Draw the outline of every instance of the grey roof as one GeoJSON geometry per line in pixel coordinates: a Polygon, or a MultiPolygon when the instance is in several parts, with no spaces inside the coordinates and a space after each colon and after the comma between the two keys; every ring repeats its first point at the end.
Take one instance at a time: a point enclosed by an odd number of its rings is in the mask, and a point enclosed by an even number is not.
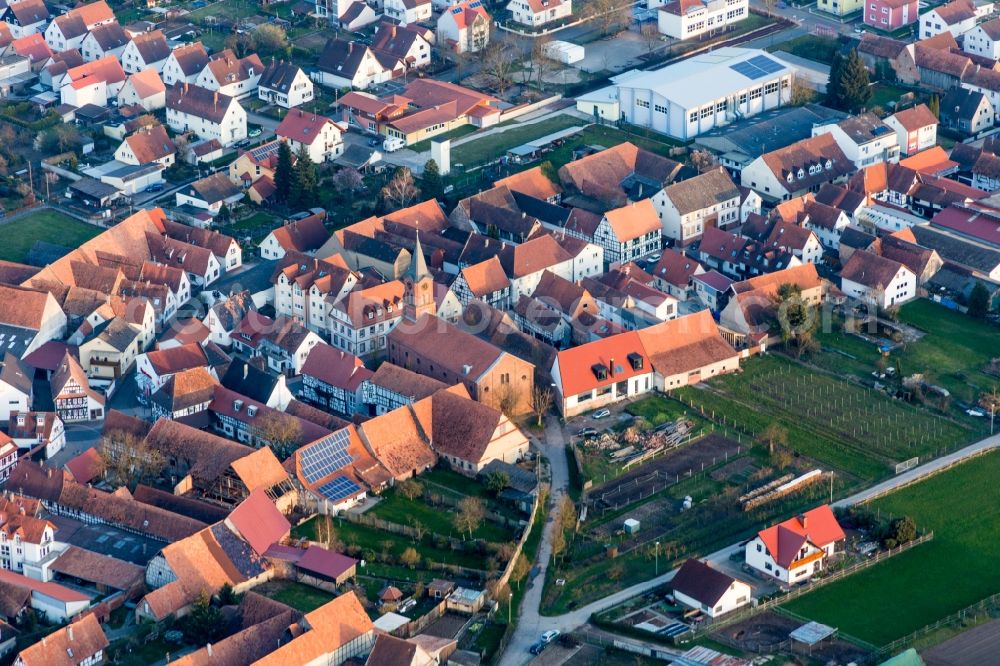
{"type": "Polygon", "coordinates": [[[274,374],[250,364],[240,358],[233,358],[221,380],[222,385],[226,388],[258,402],[267,403],[278,384],[280,378],[274,374]]]}
{"type": "Polygon", "coordinates": [[[162,164],[153,163],[142,165],[135,165],[125,164],[104,174],[101,178],[106,177],[119,178],[125,181],[132,180],[163,169],[162,164]]]}
{"type": "Polygon", "coordinates": [[[224,294],[228,294],[244,290],[254,294],[272,289],[271,276],[278,262],[275,260],[271,260],[249,265],[244,270],[233,273],[226,273],[213,285],[213,289],[224,294]]]}
{"type": "Polygon", "coordinates": [[[922,246],[937,251],[944,261],[952,263],[988,274],[997,269],[1000,264],[1000,252],[985,245],[955,236],[943,231],[934,229],[927,226],[918,225],[911,228],[918,243],[922,246]]]}
{"type": "Polygon", "coordinates": [[[0,324],[0,352],[12,355],[18,358],[24,356],[28,346],[34,338],[34,334],[21,327],[0,324]]]}
{"type": "Polygon", "coordinates": [[[297,75],[301,70],[298,66],[290,62],[280,61],[273,61],[267,65],[259,80],[258,86],[287,93],[292,83],[297,75]]]}
{"type": "Polygon", "coordinates": [[[361,168],[369,164],[379,160],[372,160],[377,151],[360,144],[354,144],[347,146],[342,154],[337,158],[337,162],[355,168],[361,168]]]}
{"type": "Polygon", "coordinates": [[[230,106],[235,101],[230,96],[195,85],[186,84],[171,86],[167,91],[166,108],[218,123],[222,121],[230,106]]]}
{"type": "Polygon", "coordinates": [[[138,331],[122,319],[118,317],[105,321],[95,327],[89,336],[85,339],[84,344],[89,341],[98,338],[107,343],[120,352],[125,351],[138,335],[138,331]]]}
{"type": "Polygon", "coordinates": [[[959,87],[954,87],[940,100],[940,111],[942,116],[964,119],[971,119],[982,104],[985,97],[983,93],[959,87]]]}
{"type": "Polygon", "coordinates": [[[70,189],[74,190],[92,197],[100,199],[118,194],[121,191],[117,188],[90,177],[84,177],[70,185],[70,189]]]}
{"type": "Polygon", "coordinates": [[[814,124],[840,120],[848,116],[840,112],[819,105],[809,104],[802,107],[782,108],[774,111],[756,115],[751,118],[703,133],[697,137],[696,142],[719,153],[738,152],[747,155],[749,159],[754,159],[768,152],[785,147],[799,140],[811,137],[814,124]]]}
{"type": "Polygon", "coordinates": [[[538,481],[535,474],[518,466],[496,459],[494,459],[487,464],[479,474],[481,477],[495,471],[506,473],[509,480],[509,487],[525,493],[530,493],[534,491],[537,486],[538,481]]]}
{"type": "Polygon", "coordinates": [[[25,369],[18,357],[13,354],[9,349],[4,352],[3,360],[0,363],[0,380],[17,390],[26,395],[31,395],[32,391],[32,373],[25,369]]]}

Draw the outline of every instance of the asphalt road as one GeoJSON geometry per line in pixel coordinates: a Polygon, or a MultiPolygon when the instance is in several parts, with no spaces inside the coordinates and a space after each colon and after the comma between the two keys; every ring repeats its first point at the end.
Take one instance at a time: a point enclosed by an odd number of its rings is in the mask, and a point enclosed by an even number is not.
{"type": "MultiPolygon", "coordinates": [[[[572,631],[586,624],[592,614],[603,610],[672,580],[677,570],[672,570],[654,578],[627,588],[563,615],[546,617],[539,613],[545,570],[551,554],[551,537],[553,525],[550,518],[535,566],[543,569],[525,596],[517,629],[500,662],[500,666],[522,666],[530,661],[531,655],[526,650],[545,631],[555,629],[564,633],[572,631]]],[[[917,479],[988,450],[1000,448],[1000,433],[936,459],[834,503],[834,507],[851,506],[896,488],[907,485],[917,479]]],[[[546,440],[542,451],[552,461],[562,461],[561,469],[553,463],[553,501],[557,501],[558,492],[564,493],[568,483],[568,470],[564,452],[565,430],[560,427],[557,419],[551,418],[546,425],[546,440]]],[[[744,547],[736,542],[703,558],[718,568],[728,563],[731,555],[740,551],[744,547]]]]}

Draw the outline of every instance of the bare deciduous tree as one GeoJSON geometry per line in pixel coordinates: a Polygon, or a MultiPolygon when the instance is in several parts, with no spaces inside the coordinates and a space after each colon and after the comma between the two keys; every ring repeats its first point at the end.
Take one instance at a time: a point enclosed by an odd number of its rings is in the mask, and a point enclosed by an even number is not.
{"type": "Polygon", "coordinates": [[[517,583],[519,588],[521,582],[531,570],[531,563],[522,552],[520,553],[511,570],[510,579],[517,583]]]}
{"type": "Polygon", "coordinates": [[[458,510],[453,519],[454,526],[459,532],[466,533],[472,538],[472,534],[480,525],[485,516],[485,507],[483,503],[479,498],[473,497],[465,497],[458,503],[458,510]]]}
{"type": "Polygon", "coordinates": [[[589,13],[601,28],[602,35],[607,36],[622,29],[623,27],[628,25],[632,18],[631,5],[627,0],[593,0],[589,5],[589,13]]]}
{"type": "Polygon", "coordinates": [[[101,438],[99,450],[104,477],[114,486],[125,486],[133,491],[138,484],[152,481],[166,468],[166,460],[161,452],[148,446],[144,440],[129,432],[115,430],[109,432],[101,438]]]}
{"type": "Polygon", "coordinates": [[[647,48],[647,53],[652,53],[661,42],[661,34],[656,23],[652,22],[647,22],[642,24],[640,30],[640,34],[647,48]]]}
{"type": "Polygon", "coordinates": [[[297,419],[281,412],[274,411],[260,418],[254,426],[255,434],[258,441],[265,443],[272,448],[279,459],[284,460],[294,451],[302,436],[301,426],[297,419]]]}
{"type": "Polygon", "coordinates": [[[400,167],[390,182],[382,188],[381,195],[386,205],[396,210],[407,207],[420,196],[420,190],[416,187],[412,173],[407,167],[400,167]]]}
{"type": "Polygon", "coordinates": [[[515,60],[514,54],[502,39],[495,39],[479,52],[482,73],[490,78],[498,93],[502,96],[512,83],[515,60]]]}
{"type": "Polygon", "coordinates": [[[545,83],[545,78],[552,69],[555,63],[549,56],[548,48],[551,38],[547,35],[542,35],[534,39],[531,54],[531,60],[532,68],[539,91],[544,91],[545,83]]]}
{"type": "Polygon", "coordinates": [[[706,150],[693,150],[689,158],[692,164],[701,174],[716,168],[719,164],[717,158],[711,153],[706,150]]]}
{"type": "Polygon", "coordinates": [[[410,500],[413,500],[421,496],[423,492],[423,487],[420,483],[413,479],[407,479],[398,484],[398,492],[406,498],[410,500]]]}
{"type": "Polygon", "coordinates": [[[554,399],[553,393],[551,389],[536,385],[532,390],[532,411],[536,417],[538,426],[542,425],[543,419],[553,405],[554,399]]]}

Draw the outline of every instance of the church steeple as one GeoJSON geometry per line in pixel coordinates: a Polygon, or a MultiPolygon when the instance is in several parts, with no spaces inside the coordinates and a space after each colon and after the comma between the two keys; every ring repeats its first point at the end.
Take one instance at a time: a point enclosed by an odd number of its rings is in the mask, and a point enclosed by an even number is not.
{"type": "Polygon", "coordinates": [[[434,281],[427,267],[418,231],[416,237],[416,241],[410,264],[403,279],[404,287],[404,318],[411,320],[415,320],[423,314],[434,314],[436,310],[434,295],[434,281]]]}

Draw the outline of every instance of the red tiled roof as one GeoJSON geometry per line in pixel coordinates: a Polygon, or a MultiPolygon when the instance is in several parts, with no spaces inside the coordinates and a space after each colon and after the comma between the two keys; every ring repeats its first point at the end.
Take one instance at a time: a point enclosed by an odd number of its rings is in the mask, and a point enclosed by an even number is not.
{"type": "Polygon", "coordinates": [[[821,548],[846,538],[829,505],[822,505],[757,533],[777,565],[787,569],[793,563],[801,547],[807,542],[821,548]]]}
{"type": "Polygon", "coordinates": [[[321,137],[326,125],[335,125],[330,118],[312,113],[307,113],[299,109],[289,112],[275,130],[275,135],[310,146],[317,138],[321,137]]]}
{"type": "Polygon", "coordinates": [[[275,506],[264,490],[258,489],[251,492],[249,496],[232,511],[227,520],[258,555],[262,555],[273,544],[277,543],[289,534],[291,527],[290,523],[275,506]]]}

